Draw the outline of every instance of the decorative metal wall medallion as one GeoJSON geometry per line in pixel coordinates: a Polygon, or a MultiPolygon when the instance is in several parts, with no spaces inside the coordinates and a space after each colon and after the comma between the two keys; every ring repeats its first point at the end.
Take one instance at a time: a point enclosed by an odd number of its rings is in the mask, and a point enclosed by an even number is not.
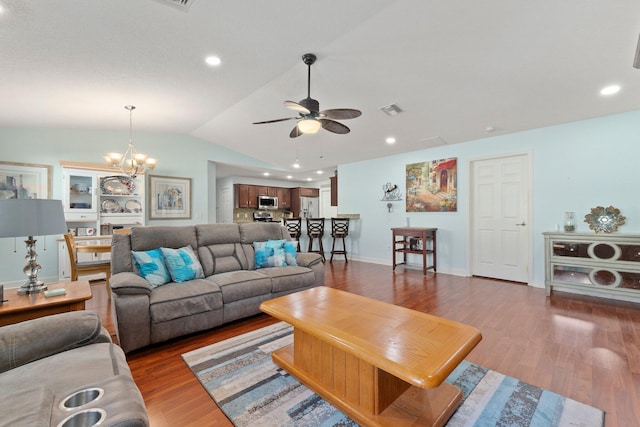
{"type": "Polygon", "coordinates": [[[612,206],[605,208],[601,206],[596,207],[591,209],[591,212],[585,216],[585,222],[589,225],[590,229],[594,230],[596,233],[602,231],[606,233],[617,231],[617,228],[625,223],[626,217],[620,215],[620,210],[612,206]]]}

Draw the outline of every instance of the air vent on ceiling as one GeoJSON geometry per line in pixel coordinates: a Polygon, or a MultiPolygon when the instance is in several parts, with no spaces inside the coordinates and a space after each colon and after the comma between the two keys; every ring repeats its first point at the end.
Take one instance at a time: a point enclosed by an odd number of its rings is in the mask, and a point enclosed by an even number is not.
{"type": "Polygon", "coordinates": [[[184,11],[187,11],[189,7],[193,4],[195,0],[155,0],[161,3],[175,7],[184,11]]]}
{"type": "Polygon", "coordinates": [[[404,111],[396,104],[391,104],[380,108],[381,111],[390,116],[394,116],[399,114],[404,111]]]}
{"type": "Polygon", "coordinates": [[[434,147],[438,146],[445,145],[447,144],[445,140],[444,140],[439,136],[433,136],[435,137],[430,137],[419,139],[419,143],[420,141],[424,146],[429,147],[434,147]]]}

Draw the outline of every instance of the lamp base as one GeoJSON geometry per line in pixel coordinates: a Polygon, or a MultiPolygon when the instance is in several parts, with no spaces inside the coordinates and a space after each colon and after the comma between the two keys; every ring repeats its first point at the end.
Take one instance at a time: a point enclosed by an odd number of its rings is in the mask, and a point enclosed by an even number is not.
{"type": "Polygon", "coordinates": [[[28,279],[20,288],[17,293],[20,294],[30,294],[39,293],[48,289],[44,282],[38,279],[37,275],[41,268],[41,266],[37,263],[36,242],[32,235],[29,237],[25,242],[27,250],[27,254],[25,257],[27,263],[23,269],[23,272],[27,275],[28,279]]]}
{"type": "Polygon", "coordinates": [[[25,283],[21,286],[17,292],[17,294],[21,295],[28,294],[33,294],[43,292],[48,289],[44,282],[38,280],[33,283],[29,281],[25,283]]]}

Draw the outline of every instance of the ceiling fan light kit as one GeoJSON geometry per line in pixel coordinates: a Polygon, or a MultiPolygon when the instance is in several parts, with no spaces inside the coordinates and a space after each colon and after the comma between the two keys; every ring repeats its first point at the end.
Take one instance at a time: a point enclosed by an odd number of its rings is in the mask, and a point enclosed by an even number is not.
{"type": "Polygon", "coordinates": [[[322,128],[333,133],[342,134],[350,133],[350,128],[335,120],[341,120],[350,119],[358,117],[362,114],[361,110],[340,108],[320,111],[319,106],[319,102],[310,96],[310,87],[311,65],[315,63],[317,56],[311,53],[307,53],[302,56],[303,62],[308,66],[307,97],[299,102],[289,101],[284,101],[284,106],[299,113],[299,116],[258,122],[252,124],[264,124],[296,119],[297,123],[290,133],[290,138],[295,138],[303,134],[313,134],[317,132],[322,128]]]}
{"type": "Polygon", "coordinates": [[[313,134],[318,132],[322,126],[320,122],[313,118],[306,118],[299,120],[297,126],[300,132],[307,134],[313,134]]]}

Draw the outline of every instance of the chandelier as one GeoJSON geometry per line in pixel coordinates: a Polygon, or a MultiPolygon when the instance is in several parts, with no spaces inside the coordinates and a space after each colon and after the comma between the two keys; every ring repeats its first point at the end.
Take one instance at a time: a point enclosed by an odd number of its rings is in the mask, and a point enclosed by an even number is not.
{"type": "Polygon", "coordinates": [[[152,170],[156,167],[157,159],[149,158],[146,154],[138,153],[133,144],[132,121],[132,112],[137,107],[130,105],[123,107],[129,111],[130,119],[130,134],[128,147],[124,154],[120,153],[109,153],[104,157],[105,161],[113,167],[118,169],[132,178],[136,178],[139,174],[143,174],[148,170],[152,170]]]}

